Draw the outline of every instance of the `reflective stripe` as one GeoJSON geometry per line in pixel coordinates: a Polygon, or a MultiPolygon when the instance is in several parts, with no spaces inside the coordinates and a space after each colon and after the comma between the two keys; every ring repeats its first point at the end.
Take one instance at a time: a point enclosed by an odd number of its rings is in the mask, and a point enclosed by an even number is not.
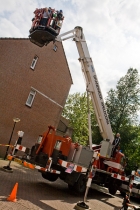
{"type": "Polygon", "coordinates": [[[64,161],[60,159],[59,159],[58,163],[62,166],[64,167],[68,167],[68,162],[64,161]]]}
{"type": "Polygon", "coordinates": [[[9,155],[7,155],[7,159],[10,160],[14,159],[13,158],[13,156],[9,155]]]}
{"type": "Polygon", "coordinates": [[[82,172],[82,167],[80,166],[75,165],[74,167],[74,171],[81,172],[82,172]]]}
{"type": "Polygon", "coordinates": [[[0,146],[4,146],[15,147],[12,145],[4,144],[0,144],[0,146]]]}
{"type": "MultiPolygon", "coordinates": [[[[47,171],[51,173],[60,174],[60,171],[55,170],[51,169],[49,169],[49,164],[46,168],[40,167],[42,166],[32,164],[26,161],[22,161],[21,159],[15,158],[13,157],[15,156],[8,155],[7,158],[8,160],[12,160],[12,159],[16,162],[22,165],[27,168],[40,170],[43,171],[47,172],[47,171]]],[[[51,158],[49,158],[50,164],[51,162],[51,160],[50,162],[51,158]]]]}
{"type": "Polygon", "coordinates": [[[128,181],[130,179],[126,177],[118,174],[113,173],[112,172],[111,177],[124,181],[128,181]]]}
{"type": "Polygon", "coordinates": [[[103,163],[107,165],[117,169],[121,169],[122,168],[121,164],[111,161],[106,161],[106,159],[103,163]]]}
{"type": "Polygon", "coordinates": [[[91,186],[92,178],[88,178],[88,180],[86,186],[89,187],[91,186]]]}
{"type": "Polygon", "coordinates": [[[60,174],[60,171],[54,170],[53,171],[51,168],[50,173],[60,174]]]}
{"type": "Polygon", "coordinates": [[[24,152],[26,151],[26,147],[25,147],[21,145],[17,144],[16,146],[16,150],[17,149],[24,152]]]}
{"type": "MultiPolygon", "coordinates": [[[[74,166],[74,169],[73,170],[77,172],[86,172],[87,170],[87,168],[77,165],[74,163],[73,162],[74,166]]],[[[63,167],[67,168],[71,163],[64,161],[60,159],[59,159],[58,163],[63,167]]]]}

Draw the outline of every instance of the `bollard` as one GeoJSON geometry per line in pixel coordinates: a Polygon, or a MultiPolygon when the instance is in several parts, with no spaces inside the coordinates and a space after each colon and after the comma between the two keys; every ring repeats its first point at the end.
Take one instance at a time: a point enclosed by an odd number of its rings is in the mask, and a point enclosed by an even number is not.
{"type": "MultiPolygon", "coordinates": [[[[17,144],[21,144],[22,138],[24,134],[24,133],[25,132],[21,131],[16,132],[18,133],[18,137],[19,137],[17,141],[15,143],[11,156],[14,156],[17,151],[16,148],[17,144]]],[[[10,166],[12,161],[12,157],[9,161],[8,165],[3,167],[4,171],[12,173],[13,171],[13,170],[10,166]]]]}
{"type": "Polygon", "coordinates": [[[80,202],[79,202],[75,205],[74,210],[82,210],[87,209],[85,210],[90,210],[91,208],[85,203],[87,199],[87,195],[90,187],[91,185],[92,179],[95,175],[96,171],[96,167],[97,166],[93,165],[92,164],[91,169],[88,175],[88,181],[87,179],[86,189],[84,197],[84,201],[80,202]]]}

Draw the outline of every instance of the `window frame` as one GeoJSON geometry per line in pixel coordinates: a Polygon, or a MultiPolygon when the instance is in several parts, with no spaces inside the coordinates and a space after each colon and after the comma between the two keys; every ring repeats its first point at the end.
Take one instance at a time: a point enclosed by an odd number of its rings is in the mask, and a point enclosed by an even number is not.
{"type": "Polygon", "coordinates": [[[38,59],[38,57],[39,56],[35,55],[32,61],[30,68],[33,70],[34,70],[38,59]]]}
{"type": "Polygon", "coordinates": [[[25,104],[30,107],[32,107],[33,102],[36,94],[36,91],[32,89],[31,90],[29,94],[25,104]],[[31,99],[30,101],[30,97],[32,97],[31,99]],[[31,101],[30,103],[28,102],[31,101]]]}
{"type": "Polygon", "coordinates": [[[58,45],[54,45],[53,48],[53,49],[56,53],[58,47],[56,46],[58,45]]]}

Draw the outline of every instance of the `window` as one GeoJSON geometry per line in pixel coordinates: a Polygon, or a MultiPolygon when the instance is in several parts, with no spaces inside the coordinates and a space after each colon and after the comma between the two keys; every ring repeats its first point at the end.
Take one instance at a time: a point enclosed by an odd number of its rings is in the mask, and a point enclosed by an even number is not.
{"type": "Polygon", "coordinates": [[[31,107],[36,93],[36,91],[32,90],[30,92],[27,100],[26,103],[27,106],[31,107]]]}
{"type": "Polygon", "coordinates": [[[57,49],[57,47],[58,46],[54,45],[53,49],[56,53],[57,49]]]}
{"type": "Polygon", "coordinates": [[[34,56],[33,60],[31,64],[30,68],[34,70],[36,64],[38,59],[38,56],[34,56]]]}

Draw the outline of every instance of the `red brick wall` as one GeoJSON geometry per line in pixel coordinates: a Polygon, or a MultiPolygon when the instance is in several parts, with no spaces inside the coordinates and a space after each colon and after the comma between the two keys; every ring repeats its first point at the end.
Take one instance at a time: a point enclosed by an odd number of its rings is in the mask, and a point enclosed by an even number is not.
{"type": "MultiPolygon", "coordinates": [[[[0,56],[0,115],[0,143],[8,143],[12,130],[14,122],[13,121],[13,117],[17,117],[22,120],[16,124],[12,140],[12,145],[17,139],[17,131],[21,130],[25,132],[22,142],[23,145],[29,147],[34,144],[39,134],[41,134],[47,130],[48,125],[51,125],[57,127],[62,112],[62,108],[57,105],[37,92],[32,106],[31,108],[25,105],[27,99],[32,86],[33,87],[50,98],[55,101],[63,107],[66,101],[72,81],[71,77],[64,52],[63,47],[61,43],[57,43],[58,48],[57,52],[53,51],[53,44],[50,43],[49,45],[41,48],[37,46],[32,43],[27,39],[0,39],[0,47],[1,51],[0,56]],[[36,65],[34,70],[31,69],[30,66],[35,55],[39,57],[36,65]]],[[[0,146],[0,158],[5,154],[6,147],[0,146]]]]}

